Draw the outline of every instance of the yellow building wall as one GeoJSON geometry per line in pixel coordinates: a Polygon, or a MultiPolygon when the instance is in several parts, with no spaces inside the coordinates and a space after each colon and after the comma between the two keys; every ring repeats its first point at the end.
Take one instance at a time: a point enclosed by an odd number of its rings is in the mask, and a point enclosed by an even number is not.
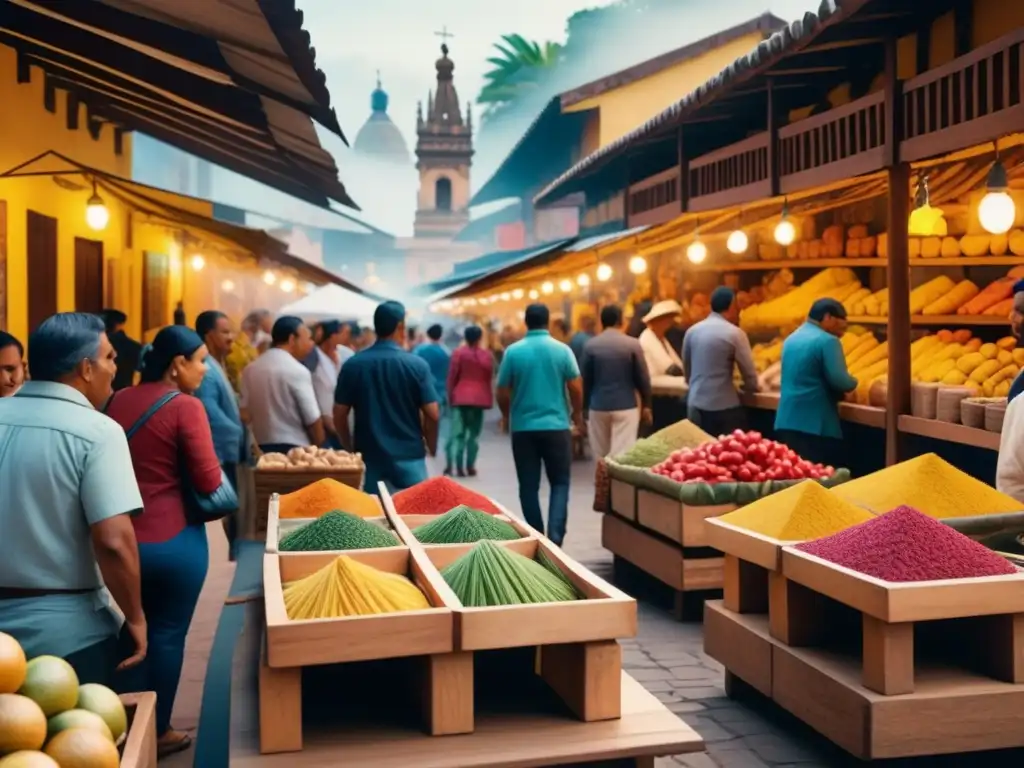
{"type": "Polygon", "coordinates": [[[684,61],[644,78],[585,100],[566,108],[566,113],[598,108],[601,114],[598,125],[599,147],[604,147],[648,120],[718,73],[737,58],[751,51],[763,38],[761,32],[754,32],[732,42],[714,49],[700,56],[684,61]]]}
{"type": "MultiPolygon", "coordinates": [[[[57,219],[57,311],[73,311],[75,299],[75,269],[74,246],[76,237],[102,241],[106,276],[106,261],[122,256],[128,227],[124,209],[113,200],[106,200],[111,220],[104,232],[95,232],[85,223],[85,209],[91,190],[80,176],[60,177],[66,181],[80,185],[84,188],[76,192],[59,186],[51,176],[0,179],[0,199],[6,202],[7,282],[0,289],[6,292],[7,317],[0,319],[15,336],[24,340],[28,333],[27,215],[29,210],[57,219]]],[[[131,138],[125,134],[121,156],[114,154],[113,127],[104,124],[98,139],[94,140],[87,129],[85,109],[81,107],[78,130],[68,130],[66,126],[67,101],[64,92],[57,91],[56,112],[51,114],[44,108],[43,73],[37,68],[31,68],[31,83],[18,84],[16,73],[16,56],[13,49],[0,45],[0,99],[5,117],[0,123],[0,172],[6,171],[48,150],[55,150],[77,162],[113,174],[129,177],[131,170],[131,138]]],[[[61,170],[67,167],[58,160],[49,159],[27,170],[61,170]]]]}

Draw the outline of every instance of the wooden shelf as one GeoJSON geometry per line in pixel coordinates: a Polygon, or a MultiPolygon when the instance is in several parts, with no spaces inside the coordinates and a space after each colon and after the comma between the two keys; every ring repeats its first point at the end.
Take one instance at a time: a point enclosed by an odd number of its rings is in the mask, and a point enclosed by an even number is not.
{"type": "Polygon", "coordinates": [[[981,429],[969,427],[963,425],[911,416],[901,415],[898,421],[898,427],[901,432],[991,450],[998,451],[1001,434],[981,429]]]}
{"type": "MultiPolygon", "coordinates": [[[[911,324],[915,326],[933,326],[937,325],[944,326],[948,325],[957,326],[1009,326],[1007,317],[982,315],[954,315],[920,315],[911,317],[911,324]]],[[[854,316],[850,315],[847,319],[850,324],[873,325],[886,325],[889,318],[882,316],[854,316]]]]}
{"type": "MultiPolygon", "coordinates": [[[[876,428],[885,428],[885,410],[881,408],[844,402],[839,404],[839,414],[841,419],[848,422],[876,428]]],[[[779,395],[775,393],[759,393],[754,395],[742,396],[742,402],[749,407],[769,410],[778,410],[779,395]]]]}
{"type": "MultiPolygon", "coordinates": [[[[696,272],[767,271],[785,268],[814,269],[821,269],[833,267],[855,267],[886,268],[888,259],[877,258],[839,258],[760,260],[733,262],[706,263],[697,265],[687,265],[687,271],[696,272]]],[[[1012,255],[998,256],[967,257],[949,258],[910,258],[909,265],[913,268],[946,268],[984,266],[1013,266],[1024,265],[1024,257],[1012,255]]]]}

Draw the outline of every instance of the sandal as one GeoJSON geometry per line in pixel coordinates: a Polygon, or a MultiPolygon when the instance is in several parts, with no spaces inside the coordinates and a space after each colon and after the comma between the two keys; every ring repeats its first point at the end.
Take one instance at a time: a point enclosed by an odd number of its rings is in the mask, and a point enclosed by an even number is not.
{"type": "Polygon", "coordinates": [[[176,734],[179,738],[169,739],[158,739],[157,746],[157,751],[158,759],[162,759],[169,756],[186,750],[192,746],[192,738],[187,733],[168,731],[169,734],[176,734]]]}

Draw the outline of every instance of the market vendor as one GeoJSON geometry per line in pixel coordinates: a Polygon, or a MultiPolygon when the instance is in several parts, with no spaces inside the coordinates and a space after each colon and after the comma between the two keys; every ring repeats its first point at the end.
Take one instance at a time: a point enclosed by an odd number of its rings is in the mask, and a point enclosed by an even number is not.
{"type": "MultiPolygon", "coordinates": [[[[1022,332],[1024,332],[1024,280],[1018,280],[1013,287],[1013,304],[1009,319],[1012,334],[1017,340],[1018,348],[1021,344],[1022,332]]],[[[1024,391],[1024,370],[1015,377],[1008,394],[1008,403],[1013,401],[1016,397],[1024,391]]]]}
{"type": "Polygon", "coordinates": [[[827,465],[838,466],[842,455],[842,435],[838,407],[845,394],[854,390],[859,382],[848,372],[840,339],[847,327],[846,310],[836,299],[824,298],[814,302],[805,323],[784,341],[782,350],[780,399],[774,425],[778,438],[805,459],[827,465]]]}
{"type": "MultiPolygon", "coordinates": [[[[682,391],[685,385],[684,373],[682,361],[677,351],[668,340],[667,333],[681,318],[683,308],[674,300],[666,300],[655,303],[643,317],[643,321],[646,327],[639,337],[640,344],[652,382],[657,378],[669,376],[677,379],[682,391]]],[[[686,418],[686,399],[674,396],[656,396],[652,398],[653,429],[657,430],[686,418]]]]}

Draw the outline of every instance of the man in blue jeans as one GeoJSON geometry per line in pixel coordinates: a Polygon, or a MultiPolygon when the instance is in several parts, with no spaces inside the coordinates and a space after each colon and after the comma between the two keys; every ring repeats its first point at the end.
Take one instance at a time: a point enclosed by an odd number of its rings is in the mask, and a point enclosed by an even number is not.
{"type": "Polygon", "coordinates": [[[498,375],[497,398],[503,417],[510,426],[514,459],[519,485],[520,502],[527,522],[539,532],[545,531],[539,497],[542,466],[546,473],[550,487],[548,529],[550,541],[561,546],[566,530],[572,455],[571,422],[585,435],[585,427],[582,416],[582,382],[575,357],[569,346],[552,338],[548,330],[550,318],[546,305],[532,304],[525,311],[526,337],[506,348],[498,375]]]}

